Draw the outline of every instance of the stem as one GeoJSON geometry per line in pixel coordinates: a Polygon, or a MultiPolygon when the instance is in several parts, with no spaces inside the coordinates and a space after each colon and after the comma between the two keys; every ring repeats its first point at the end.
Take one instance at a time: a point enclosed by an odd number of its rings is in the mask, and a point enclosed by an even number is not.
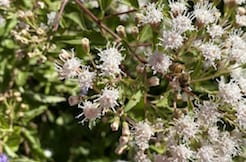
{"type": "Polygon", "coordinates": [[[116,39],[116,42],[120,42],[121,40],[121,38],[115,33],[100,21],[91,11],[86,8],[80,0],[75,0],[75,1],[80,8],[95,22],[96,22],[99,27],[107,32],[111,35],[116,39]]]}
{"type": "Polygon", "coordinates": [[[194,83],[208,80],[213,79],[216,77],[220,76],[220,75],[229,73],[231,71],[227,70],[226,70],[216,73],[213,75],[198,79],[192,80],[191,83],[194,83]]]}
{"type": "Polygon", "coordinates": [[[114,14],[110,15],[104,17],[103,20],[108,19],[114,16],[117,16],[130,13],[138,11],[136,9],[132,9],[132,10],[127,11],[114,14]]]}
{"type": "Polygon", "coordinates": [[[53,31],[57,31],[59,26],[59,24],[62,14],[64,11],[64,9],[68,1],[69,0],[62,0],[61,5],[60,11],[59,12],[53,25],[54,26],[53,31]]]}
{"type": "Polygon", "coordinates": [[[147,79],[147,75],[146,66],[144,69],[144,116],[146,119],[147,115],[147,111],[146,107],[147,101],[147,83],[148,85],[147,79]]]}

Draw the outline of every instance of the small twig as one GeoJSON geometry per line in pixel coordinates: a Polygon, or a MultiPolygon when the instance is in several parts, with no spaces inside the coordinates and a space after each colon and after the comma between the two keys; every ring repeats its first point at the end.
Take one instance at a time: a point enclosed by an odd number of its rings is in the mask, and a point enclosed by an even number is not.
{"type": "Polygon", "coordinates": [[[147,47],[148,46],[152,46],[152,43],[147,42],[145,43],[140,43],[130,44],[131,47],[136,47],[143,46],[147,47]]]}
{"type": "Polygon", "coordinates": [[[121,38],[115,33],[100,21],[91,11],[86,8],[80,0],[75,0],[75,1],[82,10],[95,22],[96,22],[99,27],[107,32],[111,35],[116,39],[116,42],[120,42],[121,40],[121,38]]]}
{"type": "Polygon", "coordinates": [[[53,25],[54,26],[53,31],[57,31],[59,26],[60,21],[62,14],[64,11],[64,9],[68,1],[69,0],[62,0],[61,5],[61,7],[59,12],[56,17],[55,21],[53,25]]]}
{"type": "Polygon", "coordinates": [[[103,20],[108,19],[112,17],[121,15],[130,13],[138,11],[136,10],[138,9],[133,9],[128,11],[127,11],[114,14],[110,15],[104,17],[103,20]]]}

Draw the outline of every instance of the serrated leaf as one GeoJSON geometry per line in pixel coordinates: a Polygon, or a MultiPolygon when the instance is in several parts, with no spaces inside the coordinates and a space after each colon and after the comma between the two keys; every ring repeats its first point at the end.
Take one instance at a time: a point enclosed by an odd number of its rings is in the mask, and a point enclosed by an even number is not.
{"type": "Polygon", "coordinates": [[[126,105],[125,108],[125,112],[129,111],[130,110],[140,102],[141,98],[143,95],[141,91],[139,90],[138,92],[131,97],[129,101],[126,105]]]}

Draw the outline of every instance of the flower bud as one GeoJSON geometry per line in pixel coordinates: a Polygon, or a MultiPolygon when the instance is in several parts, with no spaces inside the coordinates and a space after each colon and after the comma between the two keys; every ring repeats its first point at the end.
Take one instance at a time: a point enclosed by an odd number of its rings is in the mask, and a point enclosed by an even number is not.
{"type": "Polygon", "coordinates": [[[129,136],[130,134],[130,132],[129,127],[127,122],[123,122],[122,127],[122,136],[129,136]]]}
{"type": "Polygon", "coordinates": [[[117,26],[116,30],[117,34],[121,36],[122,37],[126,37],[126,33],[125,28],[123,25],[118,25],[120,26],[117,26]]]}
{"type": "Polygon", "coordinates": [[[158,86],[160,83],[160,81],[158,77],[154,76],[153,76],[148,80],[149,86],[158,86]]]}
{"type": "Polygon", "coordinates": [[[80,97],[78,96],[70,96],[68,99],[69,105],[72,106],[78,105],[80,102],[80,97]]]}
{"type": "Polygon", "coordinates": [[[90,51],[90,43],[88,38],[84,38],[81,40],[82,46],[83,48],[86,53],[89,53],[90,51]]]}
{"type": "Polygon", "coordinates": [[[119,155],[121,155],[127,147],[127,145],[120,145],[115,149],[115,153],[119,155]]]}
{"type": "Polygon", "coordinates": [[[242,16],[246,14],[246,9],[243,7],[238,7],[237,12],[240,16],[242,16]]]}
{"type": "Polygon", "coordinates": [[[144,64],[138,64],[136,68],[136,71],[139,73],[143,73],[145,68],[144,64]]]}
{"type": "Polygon", "coordinates": [[[23,101],[22,100],[22,97],[16,97],[16,101],[19,102],[23,101]]]}
{"type": "Polygon", "coordinates": [[[120,122],[120,118],[117,116],[113,118],[115,119],[114,120],[112,124],[111,123],[111,127],[112,131],[118,131],[119,126],[120,122]]]}
{"type": "Polygon", "coordinates": [[[128,143],[129,139],[129,137],[127,136],[121,136],[119,140],[120,145],[123,145],[128,143]]]}
{"type": "Polygon", "coordinates": [[[16,97],[20,97],[21,95],[21,93],[19,92],[15,92],[12,94],[16,97]]]}
{"type": "Polygon", "coordinates": [[[131,28],[131,34],[135,37],[137,37],[139,33],[139,31],[138,27],[134,26],[131,28]]]}

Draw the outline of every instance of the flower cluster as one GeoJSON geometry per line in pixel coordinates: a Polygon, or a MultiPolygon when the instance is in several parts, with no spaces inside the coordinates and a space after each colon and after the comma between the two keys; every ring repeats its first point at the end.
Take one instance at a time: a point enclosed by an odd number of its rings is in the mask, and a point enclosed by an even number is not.
{"type": "MultiPolygon", "coordinates": [[[[153,158],[154,162],[172,161],[179,162],[192,161],[209,162],[232,161],[233,157],[240,156],[242,144],[242,132],[246,127],[246,102],[245,97],[246,89],[245,85],[246,77],[244,68],[246,61],[246,36],[244,27],[246,12],[244,8],[236,5],[242,5],[246,1],[224,1],[224,12],[218,9],[218,3],[207,1],[199,1],[191,3],[181,0],[175,1],[169,0],[167,5],[159,2],[155,3],[146,3],[138,10],[130,12],[136,12],[136,21],[133,27],[126,24],[126,28],[135,28],[126,32],[124,25],[118,25],[115,33],[99,23],[99,27],[108,32],[119,41],[122,41],[121,47],[117,44],[107,44],[105,49],[100,49],[97,54],[87,52],[91,58],[90,66],[82,63],[73,53],[69,53],[63,50],[59,56],[60,60],[57,64],[57,69],[61,79],[77,79],[80,87],[83,91],[83,97],[78,103],[83,112],[76,117],[84,117],[81,122],[94,121],[102,116],[112,117],[111,129],[117,132],[122,121],[122,133],[119,139],[119,144],[115,152],[121,155],[124,151],[134,149],[135,154],[133,159],[137,162],[143,161],[150,162],[153,158]],[[121,51],[124,47],[126,53],[123,58],[121,51]],[[152,150],[158,150],[151,155],[150,145],[152,150]],[[161,146],[167,149],[160,151],[161,146]],[[129,124],[132,130],[129,134],[129,124]],[[91,93],[87,92],[92,89],[91,93]]],[[[128,18],[119,17],[119,21],[126,22],[128,18]]],[[[127,6],[120,11],[127,13],[127,6]]],[[[115,16],[121,16],[124,14],[120,13],[115,16]]],[[[117,1],[119,6],[123,6],[117,1]]]]}

